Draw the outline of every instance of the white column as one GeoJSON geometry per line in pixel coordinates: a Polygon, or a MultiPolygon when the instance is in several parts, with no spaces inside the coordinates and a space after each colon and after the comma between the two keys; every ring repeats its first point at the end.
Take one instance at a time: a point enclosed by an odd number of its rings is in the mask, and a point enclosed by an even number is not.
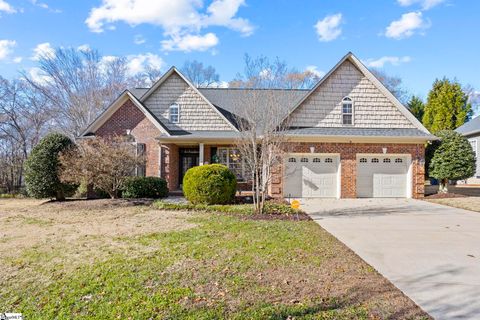
{"type": "Polygon", "coordinates": [[[199,145],[199,166],[204,165],[204,145],[205,144],[201,143],[199,145]]]}

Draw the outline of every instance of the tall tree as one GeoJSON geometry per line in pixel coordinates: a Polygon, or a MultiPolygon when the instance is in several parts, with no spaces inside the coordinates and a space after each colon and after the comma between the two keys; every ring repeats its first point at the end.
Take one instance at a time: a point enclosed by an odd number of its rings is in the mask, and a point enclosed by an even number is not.
{"type": "Polygon", "coordinates": [[[40,56],[38,61],[39,75],[35,78],[24,73],[24,78],[39,91],[48,102],[50,110],[55,114],[54,123],[58,130],[72,138],[76,138],[114,99],[122,91],[132,85],[134,80],[127,73],[126,60],[123,58],[105,59],[95,50],[78,50],[71,48],[58,48],[52,53],[44,54],[40,56]]]}
{"type": "Polygon", "coordinates": [[[407,103],[408,97],[408,92],[402,87],[402,81],[401,77],[388,75],[385,71],[378,69],[372,68],[370,70],[381,83],[403,104],[407,103]]]}
{"type": "Polygon", "coordinates": [[[205,66],[200,62],[196,60],[191,61],[186,61],[183,66],[181,70],[184,75],[197,87],[215,87],[219,85],[219,76],[214,67],[210,66],[205,66]]]}
{"type": "Polygon", "coordinates": [[[413,115],[421,122],[423,117],[424,111],[425,106],[423,102],[419,97],[414,95],[410,99],[407,105],[408,108],[413,115]]]}
{"type": "Polygon", "coordinates": [[[468,101],[468,96],[462,89],[461,85],[456,81],[451,81],[444,77],[443,79],[435,81],[431,90],[429,93],[422,122],[428,130],[434,134],[439,131],[444,130],[454,130],[471,119],[473,112],[471,105],[468,101]]]}

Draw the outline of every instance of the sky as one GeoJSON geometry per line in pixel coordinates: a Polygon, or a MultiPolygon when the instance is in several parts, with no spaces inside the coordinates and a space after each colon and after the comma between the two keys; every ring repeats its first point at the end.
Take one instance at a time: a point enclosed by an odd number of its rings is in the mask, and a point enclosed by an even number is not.
{"type": "Polygon", "coordinates": [[[181,67],[186,60],[196,60],[215,67],[222,81],[229,81],[242,71],[244,55],[278,57],[299,70],[310,70],[321,75],[326,73],[350,50],[369,67],[378,68],[403,80],[403,86],[411,93],[425,98],[435,79],[444,77],[455,78],[463,85],[469,85],[480,92],[480,18],[480,1],[472,0],[234,0],[0,0],[0,75],[6,78],[15,78],[22,71],[35,75],[38,54],[51,52],[56,47],[72,47],[80,50],[97,49],[104,56],[127,56],[132,74],[150,65],[166,70],[173,65],[181,67]]]}

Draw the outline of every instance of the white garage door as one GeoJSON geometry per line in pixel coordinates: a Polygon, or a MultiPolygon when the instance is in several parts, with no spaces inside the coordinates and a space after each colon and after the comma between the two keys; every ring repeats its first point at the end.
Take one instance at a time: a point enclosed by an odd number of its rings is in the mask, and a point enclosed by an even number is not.
{"type": "Polygon", "coordinates": [[[284,187],[284,197],[337,197],[337,186],[339,159],[337,155],[312,155],[291,155],[287,156],[285,166],[284,187]]]}
{"type": "Polygon", "coordinates": [[[367,156],[357,156],[357,197],[407,197],[407,181],[409,162],[409,158],[406,156],[371,155],[367,156]]]}

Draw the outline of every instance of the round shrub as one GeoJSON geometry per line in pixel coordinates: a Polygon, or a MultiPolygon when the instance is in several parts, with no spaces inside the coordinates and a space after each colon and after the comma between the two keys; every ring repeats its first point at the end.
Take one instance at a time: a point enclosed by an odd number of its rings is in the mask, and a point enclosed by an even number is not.
{"type": "Polygon", "coordinates": [[[235,196],[237,183],[235,175],[224,165],[216,164],[209,165],[206,165],[194,167],[188,170],[185,175],[183,181],[183,191],[187,200],[194,204],[225,204],[233,201],[235,196]]]}
{"type": "Polygon", "coordinates": [[[51,133],[44,137],[33,149],[25,164],[25,178],[28,194],[36,198],[55,198],[58,200],[64,200],[66,192],[72,192],[73,186],[61,183],[59,176],[60,162],[58,157],[60,152],[64,151],[73,146],[71,139],[59,133],[51,133]]]}
{"type": "Polygon", "coordinates": [[[169,189],[168,191],[167,183],[164,179],[157,177],[132,177],[126,181],[125,185],[122,191],[122,198],[156,198],[167,197],[169,189]]]}

